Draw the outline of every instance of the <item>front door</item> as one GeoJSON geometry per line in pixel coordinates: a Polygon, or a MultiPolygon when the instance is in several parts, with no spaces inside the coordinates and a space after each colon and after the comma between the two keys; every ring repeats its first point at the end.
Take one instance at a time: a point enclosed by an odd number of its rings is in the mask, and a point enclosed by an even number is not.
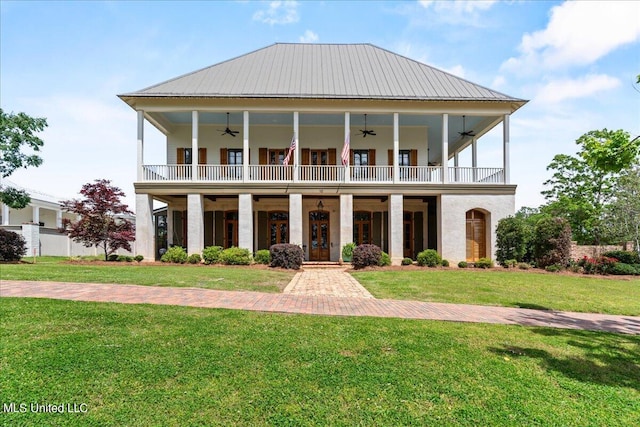
{"type": "Polygon", "coordinates": [[[309,226],[310,234],[309,243],[310,241],[309,257],[310,261],[328,261],[330,257],[329,249],[330,245],[329,240],[329,211],[318,211],[309,212],[309,226]]]}
{"type": "Polygon", "coordinates": [[[403,257],[414,258],[414,251],[413,244],[414,240],[413,219],[413,213],[405,211],[403,215],[403,257]]]}

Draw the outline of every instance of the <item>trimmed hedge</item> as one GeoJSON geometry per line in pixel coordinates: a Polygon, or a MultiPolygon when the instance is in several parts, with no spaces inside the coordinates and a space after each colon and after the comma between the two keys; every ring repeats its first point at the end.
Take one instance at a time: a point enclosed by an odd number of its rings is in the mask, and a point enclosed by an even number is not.
{"type": "Polygon", "coordinates": [[[411,265],[413,264],[413,260],[411,258],[405,257],[401,262],[401,264],[406,266],[407,265],[411,265]]]}
{"type": "Polygon", "coordinates": [[[254,260],[256,263],[261,264],[267,265],[271,263],[271,258],[270,251],[267,249],[261,249],[263,250],[259,250],[255,253],[254,260]]]}
{"type": "Polygon", "coordinates": [[[251,254],[248,249],[244,248],[235,247],[231,247],[223,250],[222,251],[219,256],[219,260],[222,264],[229,265],[250,265],[252,262],[252,258],[251,254]]]}
{"type": "Polygon", "coordinates": [[[161,262],[174,263],[178,263],[182,264],[186,262],[188,257],[185,249],[179,246],[173,246],[166,251],[161,258],[161,262]]]}
{"type": "Polygon", "coordinates": [[[494,263],[491,259],[487,258],[480,258],[474,263],[475,267],[485,269],[494,267],[494,263]]]}
{"type": "Polygon", "coordinates": [[[621,263],[632,265],[635,264],[640,264],[640,256],[637,252],[629,251],[611,251],[603,253],[603,256],[617,259],[621,263]]]}
{"type": "Polygon", "coordinates": [[[0,261],[19,261],[26,253],[26,243],[23,237],[17,233],[0,228],[0,261]]]}
{"type": "Polygon", "coordinates": [[[198,264],[200,263],[202,259],[200,255],[200,254],[195,253],[190,255],[189,254],[187,261],[191,264],[198,264]]]}
{"type": "Polygon", "coordinates": [[[286,243],[282,244],[276,244],[271,246],[269,250],[271,259],[270,266],[275,267],[298,270],[301,266],[304,259],[304,254],[302,249],[300,246],[293,244],[286,243]]]}
{"type": "Polygon", "coordinates": [[[209,246],[204,249],[202,254],[204,263],[208,265],[218,263],[220,255],[224,247],[218,246],[209,246]]]}
{"type": "Polygon", "coordinates": [[[379,266],[382,258],[382,253],[381,248],[377,246],[372,244],[363,244],[356,247],[353,252],[352,264],[355,269],[363,268],[369,266],[379,266]]]}
{"type": "Polygon", "coordinates": [[[613,275],[640,275],[640,265],[633,265],[620,262],[615,264],[609,269],[609,273],[613,275]]]}
{"type": "Polygon", "coordinates": [[[389,255],[385,252],[381,252],[381,258],[379,264],[379,266],[390,266],[391,264],[391,259],[389,255]]]}
{"type": "Polygon", "coordinates": [[[432,249],[428,249],[421,252],[417,255],[417,264],[420,266],[435,267],[441,265],[442,259],[440,255],[436,250],[432,249]]]}

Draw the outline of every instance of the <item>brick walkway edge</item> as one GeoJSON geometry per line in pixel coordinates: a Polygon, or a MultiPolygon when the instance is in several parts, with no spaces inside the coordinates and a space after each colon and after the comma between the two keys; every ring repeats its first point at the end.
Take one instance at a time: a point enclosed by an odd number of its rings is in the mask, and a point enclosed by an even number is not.
{"type": "Polygon", "coordinates": [[[563,312],[501,307],[377,299],[369,298],[297,295],[238,291],[224,291],[193,288],[179,288],[126,285],[48,282],[0,281],[0,297],[31,297],[93,302],[110,302],[132,304],[152,304],[231,309],[269,312],[343,316],[365,316],[501,324],[600,331],[639,335],[640,331],[640,317],[569,312],[563,312]]]}

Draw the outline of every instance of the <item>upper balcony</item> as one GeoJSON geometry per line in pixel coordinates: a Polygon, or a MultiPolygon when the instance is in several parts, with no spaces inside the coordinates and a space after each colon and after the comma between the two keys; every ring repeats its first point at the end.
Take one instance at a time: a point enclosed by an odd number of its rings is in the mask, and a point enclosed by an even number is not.
{"type": "Polygon", "coordinates": [[[394,177],[394,166],[373,166],[303,165],[295,166],[271,165],[199,165],[195,168],[189,164],[176,164],[174,165],[142,165],[142,182],[206,182],[229,183],[293,183],[297,182],[310,183],[359,183],[382,184],[500,184],[505,183],[504,168],[472,167],[446,167],[446,181],[443,166],[399,166],[394,177]]]}

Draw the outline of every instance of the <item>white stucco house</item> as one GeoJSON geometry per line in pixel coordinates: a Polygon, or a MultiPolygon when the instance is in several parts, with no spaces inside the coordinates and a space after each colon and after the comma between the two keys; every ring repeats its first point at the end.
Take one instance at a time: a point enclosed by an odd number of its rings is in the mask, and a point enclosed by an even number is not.
{"type": "Polygon", "coordinates": [[[514,213],[516,185],[510,182],[510,116],[527,102],[492,90],[370,44],[276,44],[143,89],[118,96],[137,112],[137,179],[136,183],[137,253],[152,261],[163,244],[185,245],[189,253],[198,253],[208,245],[237,246],[255,251],[283,241],[302,245],[307,261],[339,261],[342,247],[349,242],[377,244],[396,262],[431,247],[451,262],[495,256],[495,228],[498,220],[514,213]],[[166,134],[166,164],[145,163],[144,121],[166,134]],[[482,136],[496,127],[502,127],[502,153],[496,156],[494,167],[478,167],[478,152],[483,149],[482,136]],[[167,203],[166,218],[161,218],[163,231],[157,236],[152,201],[167,203]],[[458,160],[462,150],[471,150],[471,164],[462,166],[458,160]]]}

